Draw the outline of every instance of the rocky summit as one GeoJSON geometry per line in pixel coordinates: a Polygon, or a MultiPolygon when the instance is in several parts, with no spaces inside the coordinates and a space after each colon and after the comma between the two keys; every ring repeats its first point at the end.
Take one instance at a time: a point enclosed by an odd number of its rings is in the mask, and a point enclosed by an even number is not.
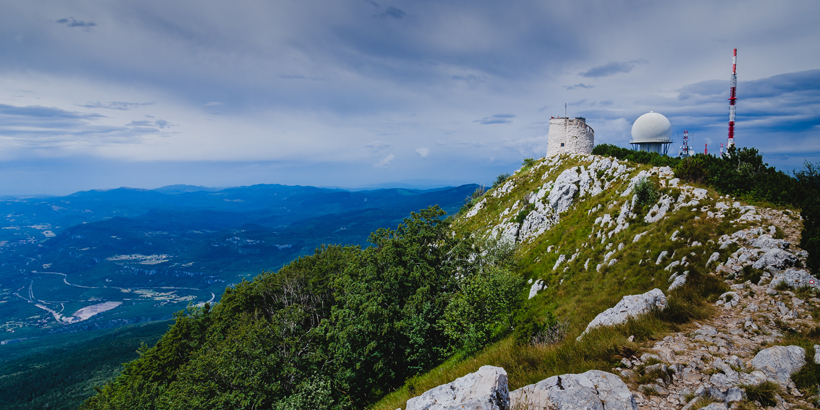
{"type": "MultiPolygon", "coordinates": [[[[622,324],[628,320],[668,308],[666,295],[685,285],[696,260],[699,270],[726,283],[728,291],[709,301],[714,313],[705,319],[687,322],[676,331],[646,343],[612,367],[575,374],[561,374],[509,391],[505,369],[485,365],[480,371],[429,391],[409,401],[406,409],[516,409],[680,409],[815,408],[819,398],[800,392],[792,378],[803,369],[820,363],[820,347],[788,345],[788,335],[809,332],[816,324],[814,316],[820,314],[820,300],[814,295],[820,284],[804,267],[807,253],[798,247],[802,220],[797,212],[750,205],[701,187],[684,184],[668,168],[648,167],[591,155],[572,155],[546,158],[528,170],[523,169],[479,200],[463,218],[488,237],[517,244],[522,252],[543,252],[533,257],[550,265],[541,275],[530,280],[529,298],[537,298],[542,290],[562,285],[574,271],[605,271],[618,264],[633,263],[635,268],[651,267],[664,275],[666,282],[653,284],[648,292],[621,296],[621,301],[602,310],[588,324],[579,341],[591,329],[622,324]],[[525,245],[545,239],[564,217],[572,217],[574,211],[586,213],[584,220],[594,226],[584,243],[567,247],[555,242],[544,249],[525,245]],[[689,238],[684,222],[670,234],[659,227],[678,212],[689,212],[692,221],[712,219],[730,228],[707,238],[689,238]],[[636,186],[646,179],[653,179],[660,189],[642,215],[636,186]],[[650,245],[664,239],[677,245],[661,250],[650,245]],[[626,252],[638,252],[641,257],[626,260],[626,252]]],[[[572,338],[563,343],[581,343],[572,338]]]]}

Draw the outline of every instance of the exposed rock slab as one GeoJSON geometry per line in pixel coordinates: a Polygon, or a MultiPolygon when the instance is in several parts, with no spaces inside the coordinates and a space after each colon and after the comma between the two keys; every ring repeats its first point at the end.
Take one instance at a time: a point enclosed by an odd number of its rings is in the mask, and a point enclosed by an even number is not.
{"type": "Polygon", "coordinates": [[[548,378],[538,383],[526,386],[510,393],[510,404],[512,409],[523,408],[530,410],[579,410],[583,409],[598,410],[637,410],[638,408],[633,394],[619,376],[598,370],[593,370],[580,374],[567,374],[548,378]]]}
{"type": "Polygon", "coordinates": [[[801,369],[806,364],[805,355],[805,349],[798,346],[775,346],[758,352],[752,360],[751,365],[757,369],[763,371],[771,381],[776,382],[784,387],[792,384],[790,376],[801,369]]]}
{"type": "Polygon", "coordinates": [[[507,374],[503,368],[492,366],[482,366],[478,371],[459,378],[450,383],[436,387],[427,391],[420,396],[408,400],[406,410],[510,410],[510,404],[507,374]]]}
{"type": "Polygon", "coordinates": [[[667,306],[667,301],[665,296],[661,290],[657,288],[640,295],[632,295],[624,296],[621,301],[612,308],[606,310],[595,317],[588,325],[584,333],[588,332],[591,329],[601,326],[611,326],[621,324],[632,318],[648,313],[654,309],[665,309],[667,306]]]}

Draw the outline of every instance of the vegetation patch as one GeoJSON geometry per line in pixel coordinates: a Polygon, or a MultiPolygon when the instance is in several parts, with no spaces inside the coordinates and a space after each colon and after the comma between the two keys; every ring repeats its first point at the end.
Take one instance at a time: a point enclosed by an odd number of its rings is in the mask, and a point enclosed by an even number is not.
{"type": "Polygon", "coordinates": [[[746,391],[747,399],[752,402],[758,402],[766,408],[778,404],[774,396],[780,392],[780,388],[776,383],[769,381],[765,381],[758,385],[751,385],[741,384],[740,387],[746,391]]]}

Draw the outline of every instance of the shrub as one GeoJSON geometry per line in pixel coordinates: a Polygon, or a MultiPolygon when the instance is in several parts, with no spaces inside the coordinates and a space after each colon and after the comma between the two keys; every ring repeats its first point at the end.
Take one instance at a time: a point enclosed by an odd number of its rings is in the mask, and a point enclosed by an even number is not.
{"type": "Polygon", "coordinates": [[[647,178],[643,178],[637,182],[634,188],[635,195],[637,195],[637,201],[636,205],[640,208],[653,204],[658,198],[658,193],[657,188],[653,182],[647,178]]]}
{"type": "Polygon", "coordinates": [[[495,181],[492,185],[491,188],[495,188],[500,186],[510,177],[510,173],[502,173],[497,176],[495,181]]]}
{"type": "Polygon", "coordinates": [[[532,167],[537,162],[532,158],[527,158],[523,161],[522,165],[524,169],[527,169],[532,167]]]}

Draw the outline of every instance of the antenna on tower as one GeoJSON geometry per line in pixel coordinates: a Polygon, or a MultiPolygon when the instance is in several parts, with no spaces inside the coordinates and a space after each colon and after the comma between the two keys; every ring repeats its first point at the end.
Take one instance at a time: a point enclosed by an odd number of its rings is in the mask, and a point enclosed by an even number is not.
{"type": "Polygon", "coordinates": [[[565,103],[565,118],[567,118],[567,103],[565,103]]]}
{"type": "Polygon", "coordinates": [[[708,143],[705,144],[704,155],[708,155],[708,143]]]}
{"type": "Polygon", "coordinates": [[[737,49],[734,49],[733,54],[733,66],[731,80],[730,103],[729,120],[728,139],[727,148],[734,146],[734,129],[736,109],[736,103],[737,97],[736,93],[737,79],[736,73],[737,57],[737,49]]]}
{"type": "Polygon", "coordinates": [[[684,157],[688,157],[690,154],[688,131],[689,130],[685,130],[683,133],[683,140],[679,156],[684,157]]]}

